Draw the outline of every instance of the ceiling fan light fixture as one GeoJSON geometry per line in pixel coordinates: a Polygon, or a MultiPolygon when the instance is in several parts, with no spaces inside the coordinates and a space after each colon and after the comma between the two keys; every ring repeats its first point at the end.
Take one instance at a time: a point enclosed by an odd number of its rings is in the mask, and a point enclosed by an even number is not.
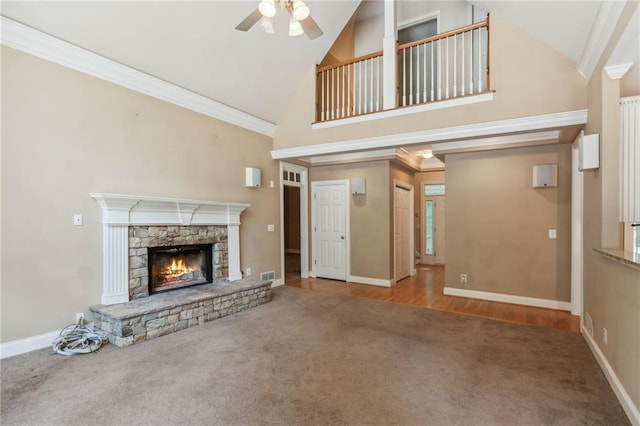
{"type": "Polygon", "coordinates": [[[288,35],[293,37],[302,35],[304,32],[301,25],[299,21],[292,17],[290,20],[289,28],[289,32],[288,35]]]}
{"type": "Polygon", "coordinates": [[[263,17],[259,25],[259,27],[263,29],[263,31],[267,34],[274,34],[274,31],[273,18],[263,17]]]}
{"type": "Polygon", "coordinates": [[[275,16],[277,11],[277,9],[274,0],[262,0],[260,3],[258,8],[260,12],[263,16],[267,18],[271,18],[275,16]]]}
{"type": "Polygon", "coordinates": [[[293,9],[292,14],[294,18],[298,21],[301,21],[305,19],[310,15],[310,11],[307,5],[301,0],[294,0],[293,5],[293,9]]]}

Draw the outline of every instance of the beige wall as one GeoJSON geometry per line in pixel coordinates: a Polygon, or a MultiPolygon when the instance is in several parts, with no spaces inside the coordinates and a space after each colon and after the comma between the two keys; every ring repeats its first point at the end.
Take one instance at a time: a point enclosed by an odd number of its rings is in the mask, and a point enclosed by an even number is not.
{"type": "Polygon", "coordinates": [[[571,146],[561,145],[450,155],[446,157],[446,179],[447,189],[445,219],[447,231],[445,237],[446,257],[445,286],[481,291],[568,302],[570,297],[571,181],[571,146]],[[553,188],[532,188],[532,167],[537,164],[558,164],[558,186],[553,188]],[[557,229],[557,240],[548,239],[548,229],[557,229]],[[468,284],[461,284],[459,280],[460,273],[468,273],[468,284]]]}
{"type": "Polygon", "coordinates": [[[277,163],[270,158],[270,138],[219,121],[7,48],[2,47],[2,342],[58,330],[76,319],[74,314],[100,302],[102,282],[102,245],[101,208],[89,195],[90,191],[251,203],[241,217],[241,266],[256,271],[279,270],[279,232],[267,233],[267,223],[278,223],[278,190],[265,186],[259,189],[244,187],[244,166],[262,168],[263,181],[278,180],[277,163]],[[73,227],[73,213],[84,214],[84,226],[73,227]]]}
{"type": "Polygon", "coordinates": [[[353,20],[350,20],[346,25],[327,53],[323,60],[318,66],[326,66],[349,60],[354,58],[354,40],[355,24],[353,20]]]}
{"type": "Polygon", "coordinates": [[[582,109],[586,108],[586,85],[584,80],[576,71],[576,66],[573,61],[510,23],[495,13],[491,18],[491,88],[496,91],[493,101],[402,116],[342,126],[313,130],[308,126],[315,120],[315,68],[310,67],[297,92],[288,106],[274,138],[274,148],[278,149],[394,134],[506,119],[582,109]]]}
{"type": "MultiPolygon", "coordinates": [[[[327,180],[348,179],[352,177],[366,177],[366,194],[360,195],[349,195],[350,205],[350,252],[351,266],[350,273],[355,276],[379,279],[391,279],[393,273],[389,266],[389,261],[392,257],[391,242],[389,238],[390,215],[389,210],[390,201],[389,196],[389,161],[377,161],[354,164],[317,167],[309,168],[310,182],[327,180]]],[[[309,258],[313,260],[313,252],[309,258]]]]}
{"type": "MultiPolygon", "coordinates": [[[[603,72],[604,60],[600,61],[591,78],[588,89],[589,115],[585,132],[589,134],[596,133],[600,134],[601,167],[597,170],[584,172],[584,277],[583,302],[584,312],[592,318],[594,330],[593,338],[628,394],[636,409],[640,409],[640,272],[604,258],[592,249],[602,247],[615,247],[619,246],[618,205],[619,117],[618,112],[619,82],[610,80],[603,72]],[[604,343],[603,328],[607,328],[608,344],[604,343]]],[[[630,3],[625,7],[622,18],[614,30],[614,37],[605,50],[604,59],[608,57],[638,2],[630,3]]]]}

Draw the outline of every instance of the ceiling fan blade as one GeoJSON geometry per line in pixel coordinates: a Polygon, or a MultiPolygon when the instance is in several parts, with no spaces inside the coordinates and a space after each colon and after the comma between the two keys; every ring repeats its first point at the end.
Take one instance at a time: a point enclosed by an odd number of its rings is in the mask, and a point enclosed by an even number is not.
{"type": "Polygon", "coordinates": [[[305,33],[309,39],[313,40],[323,35],[323,32],[314,20],[310,16],[300,22],[301,25],[305,33]]]}
{"type": "Polygon", "coordinates": [[[261,19],[262,15],[258,8],[257,8],[246,17],[242,22],[235,27],[236,30],[247,31],[261,19]]]}

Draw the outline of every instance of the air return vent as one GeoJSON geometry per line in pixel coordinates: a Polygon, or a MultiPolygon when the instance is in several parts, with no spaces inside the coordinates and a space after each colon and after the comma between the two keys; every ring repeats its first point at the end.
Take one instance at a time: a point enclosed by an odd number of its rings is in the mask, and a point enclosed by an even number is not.
{"type": "Polygon", "coordinates": [[[273,281],[275,278],[275,271],[270,271],[266,272],[262,272],[260,276],[261,280],[268,281],[273,281]]]}

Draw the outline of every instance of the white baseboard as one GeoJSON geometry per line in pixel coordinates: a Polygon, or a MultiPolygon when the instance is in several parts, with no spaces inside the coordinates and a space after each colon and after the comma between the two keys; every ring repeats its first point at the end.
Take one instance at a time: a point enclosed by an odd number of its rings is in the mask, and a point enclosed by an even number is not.
{"type": "Polygon", "coordinates": [[[632,425],[640,425],[640,410],[635,405],[615,373],[611,366],[595,341],[591,336],[583,325],[581,325],[581,334],[587,343],[600,367],[603,371],[611,387],[623,408],[632,425]]]}
{"type": "Polygon", "coordinates": [[[272,289],[274,287],[283,286],[284,284],[284,279],[282,278],[274,280],[273,280],[271,285],[272,289]]]}
{"type": "Polygon", "coordinates": [[[2,359],[29,352],[51,346],[54,339],[60,334],[60,330],[58,330],[22,339],[6,342],[0,344],[0,359],[2,359]]]}
{"type": "Polygon", "coordinates": [[[546,299],[533,298],[496,293],[448,287],[444,287],[443,294],[445,295],[462,297],[485,300],[522,305],[567,311],[571,311],[571,303],[546,299]]]}
{"type": "Polygon", "coordinates": [[[391,287],[393,284],[393,280],[375,279],[377,278],[362,277],[350,275],[348,278],[348,282],[366,284],[384,287],[391,287]]]}

